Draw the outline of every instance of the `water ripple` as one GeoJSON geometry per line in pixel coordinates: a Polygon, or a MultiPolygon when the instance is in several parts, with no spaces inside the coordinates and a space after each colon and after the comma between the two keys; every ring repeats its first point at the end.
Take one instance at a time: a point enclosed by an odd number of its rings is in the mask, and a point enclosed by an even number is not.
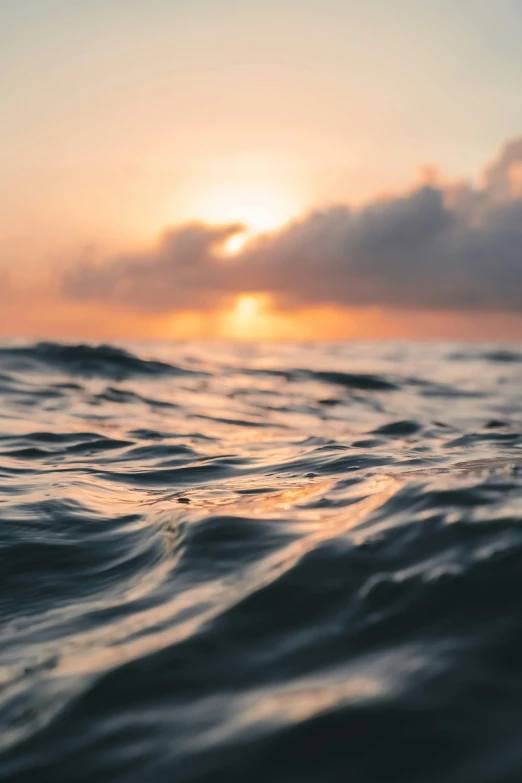
{"type": "Polygon", "coordinates": [[[521,353],[505,346],[333,345],[177,345],[103,346],[15,343],[0,345],[0,776],[6,783],[221,781],[428,783],[518,783],[522,776],[518,736],[522,640],[519,618],[522,546],[521,353]]]}

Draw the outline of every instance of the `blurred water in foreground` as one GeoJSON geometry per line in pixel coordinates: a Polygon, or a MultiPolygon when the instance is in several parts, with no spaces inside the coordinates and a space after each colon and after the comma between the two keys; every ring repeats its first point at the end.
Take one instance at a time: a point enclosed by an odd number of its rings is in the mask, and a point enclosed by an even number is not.
{"type": "Polygon", "coordinates": [[[0,345],[0,778],[5,782],[158,783],[196,781],[403,783],[519,783],[522,778],[522,406],[522,352],[496,346],[390,344],[314,345],[151,344],[94,347],[19,343],[0,345]]]}

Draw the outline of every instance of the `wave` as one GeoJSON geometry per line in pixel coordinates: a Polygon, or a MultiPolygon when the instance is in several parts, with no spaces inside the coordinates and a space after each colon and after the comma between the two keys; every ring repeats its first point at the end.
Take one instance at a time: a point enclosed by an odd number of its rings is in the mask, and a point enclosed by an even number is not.
{"type": "MultiPolygon", "coordinates": [[[[86,344],[70,345],[48,342],[42,342],[34,345],[6,347],[0,348],[0,365],[17,370],[40,372],[43,366],[76,376],[90,377],[95,376],[119,379],[123,379],[135,376],[168,376],[202,374],[188,369],[183,369],[161,361],[142,358],[121,348],[109,345],[94,346],[86,344]]],[[[67,388],[75,388],[69,384],[67,388]]]]}
{"type": "Polygon", "coordinates": [[[368,391],[386,391],[395,390],[399,387],[392,381],[382,376],[365,373],[350,373],[338,371],[311,370],[299,368],[288,370],[261,368],[247,368],[246,373],[250,375],[278,377],[290,381],[316,380],[350,389],[368,391]]]}
{"type": "Polygon", "coordinates": [[[41,780],[56,783],[144,783],[227,781],[421,783],[514,783],[522,777],[519,731],[522,636],[520,631],[522,467],[521,364],[486,357],[498,349],[487,346],[263,346],[88,347],[48,344],[1,348],[0,460],[0,778],[7,783],[41,780]],[[458,352],[475,357],[474,361],[456,361],[458,352]]]}

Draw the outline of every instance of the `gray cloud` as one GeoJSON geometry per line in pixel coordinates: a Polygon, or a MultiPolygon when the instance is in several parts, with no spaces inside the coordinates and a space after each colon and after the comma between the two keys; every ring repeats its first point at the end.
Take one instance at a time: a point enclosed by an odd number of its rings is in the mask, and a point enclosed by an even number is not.
{"type": "Polygon", "coordinates": [[[408,194],[374,202],[357,211],[343,206],[312,213],[276,232],[259,238],[231,261],[223,262],[219,247],[241,227],[194,224],[169,229],[149,253],[122,255],[102,265],[83,263],[70,270],[62,284],[68,297],[124,303],[143,309],[180,310],[214,306],[224,297],[245,292],[270,292],[282,306],[291,307],[307,304],[374,305],[409,308],[504,309],[522,312],[522,139],[507,143],[497,158],[485,171],[482,185],[432,186],[419,188],[408,194]]]}
{"type": "Polygon", "coordinates": [[[488,194],[497,200],[508,200],[514,196],[522,197],[522,138],[518,138],[507,143],[496,160],[485,169],[485,176],[486,190],[488,194]]]}
{"type": "Polygon", "coordinates": [[[239,223],[213,227],[198,223],[191,223],[182,226],[169,229],[163,235],[157,245],[148,252],[123,255],[101,265],[86,261],[79,264],[65,275],[63,282],[63,291],[72,298],[82,300],[113,301],[152,310],[189,309],[214,304],[220,285],[219,251],[225,241],[244,228],[239,223]]]}

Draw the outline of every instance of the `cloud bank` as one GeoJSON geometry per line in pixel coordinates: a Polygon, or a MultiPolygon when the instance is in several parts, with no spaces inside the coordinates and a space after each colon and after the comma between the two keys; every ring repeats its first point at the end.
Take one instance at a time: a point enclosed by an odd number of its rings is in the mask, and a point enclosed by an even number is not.
{"type": "Polygon", "coordinates": [[[102,264],[82,263],[70,269],[62,282],[64,294],[71,299],[111,302],[154,312],[205,309],[218,306],[228,297],[250,292],[271,294],[279,307],[298,307],[318,304],[464,310],[522,311],[522,138],[508,142],[495,160],[485,169],[480,186],[469,183],[421,186],[408,193],[370,203],[357,210],[342,205],[309,214],[279,230],[248,244],[233,260],[223,261],[222,248],[226,240],[242,229],[238,225],[212,226],[194,223],[168,229],[149,252],[123,254],[102,264]]]}

